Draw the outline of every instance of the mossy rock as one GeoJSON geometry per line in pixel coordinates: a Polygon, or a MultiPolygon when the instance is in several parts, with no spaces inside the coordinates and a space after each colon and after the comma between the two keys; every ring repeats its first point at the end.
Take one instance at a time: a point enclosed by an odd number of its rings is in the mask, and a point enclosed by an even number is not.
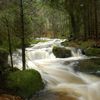
{"type": "Polygon", "coordinates": [[[53,50],[52,50],[54,54],[57,58],[62,58],[71,57],[71,50],[67,50],[66,48],[58,47],[54,46],[56,47],[53,47],[53,50]]]}
{"type": "Polygon", "coordinates": [[[62,42],[62,45],[71,47],[80,48],[84,50],[86,55],[89,56],[99,56],[100,58],[100,47],[99,46],[100,44],[96,44],[96,42],[92,40],[88,40],[86,41],[69,41],[71,42],[66,41],[62,42]],[[98,46],[95,46],[96,45],[98,46]]]}
{"type": "Polygon", "coordinates": [[[65,41],[61,43],[63,46],[68,47],[72,47],[79,48],[79,44],[75,41],[69,41],[71,42],[67,41],[65,41]]]}
{"type": "Polygon", "coordinates": [[[28,98],[32,96],[33,94],[42,89],[43,89],[44,85],[41,77],[39,73],[40,72],[38,72],[35,70],[27,70],[23,71],[20,71],[12,72],[8,75],[6,83],[6,88],[9,90],[14,92],[15,94],[20,96],[24,98],[28,98]]]}
{"type": "Polygon", "coordinates": [[[85,52],[87,56],[96,56],[100,57],[100,48],[89,48],[85,50],[85,52]]]}
{"type": "Polygon", "coordinates": [[[86,73],[96,74],[99,70],[100,72],[100,58],[92,58],[94,59],[90,59],[79,61],[78,68],[79,71],[86,73]]]}

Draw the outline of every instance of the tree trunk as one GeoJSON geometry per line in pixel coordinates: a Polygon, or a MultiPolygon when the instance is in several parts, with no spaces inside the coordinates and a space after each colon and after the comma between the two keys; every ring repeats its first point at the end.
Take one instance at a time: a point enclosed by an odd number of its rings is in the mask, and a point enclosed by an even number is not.
{"type": "Polygon", "coordinates": [[[22,42],[22,62],[23,70],[27,69],[26,68],[26,64],[24,63],[26,63],[25,56],[25,38],[24,25],[24,19],[23,6],[23,0],[20,0],[20,10],[21,22],[21,30],[22,38],[21,36],[22,42]]]}
{"type": "Polygon", "coordinates": [[[75,17],[72,11],[72,14],[70,11],[70,16],[71,28],[71,34],[72,34],[74,39],[78,38],[76,36],[76,26],[75,17]]]}
{"type": "Polygon", "coordinates": [[[8,39],[9,51],[11,63],[11,67],[13,68],[13,62],[12,51],[11,38],[9,30],[8,20],[6,18],[6,24],[8,36],[8,39]]]}
{"type": "Polygon", "coordinates": [[[97,30],[98,25],[97,24],[98,20],[96,19],[98,19],[97,16],[97,8],[96,1],[94,1],[94,5],[95,9],[94,7],[95,19],[95,29],[96,39],[98,39],[98,28],[97,30]]]}

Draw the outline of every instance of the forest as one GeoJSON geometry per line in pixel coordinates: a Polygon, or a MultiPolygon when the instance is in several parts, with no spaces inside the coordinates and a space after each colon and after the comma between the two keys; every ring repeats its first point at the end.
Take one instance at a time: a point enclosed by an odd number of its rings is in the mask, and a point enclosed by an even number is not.
{"type": "Polygon", "coordinates": [[[100,100],[100,41],[100,0],[0,0],[0,100],[16,100],[100,100]],[[91,85],[95,84],[95,86],[91,85]],[[83,87],[84,84],[84,89],[83,87]]]}

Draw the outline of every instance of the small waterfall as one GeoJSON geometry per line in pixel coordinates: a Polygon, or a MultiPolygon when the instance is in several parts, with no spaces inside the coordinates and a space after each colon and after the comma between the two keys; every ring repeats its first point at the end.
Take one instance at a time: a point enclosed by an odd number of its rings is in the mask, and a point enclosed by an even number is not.
{"type": "MultiPolygon", "coordinates": [[[[65,40],[55,39],[48,39],[48,41],[43,43],[39,43],[35,45],[31,46],[33,47],[26,48],[26,57],[27,69],[31,69],[29,68],[35,69],[39,71],[43,79],[46,84],[45,90],[46,90],[45,94],[44,95],[40,95],[41,97],[41,99],[38,97],[37,96],[35,100],[100,100],[100,78],[93,76],[88,75],[81,73],[75,71],[74,68],[75,64],[77,64],[77,61],[80,60],[85,59],[86,56],[82,54],[82,53],[81,49],[77,49],[68,47],[66,47],[66,49],[70,49],[72,53],[73,56],[68,58],[57,58],[53,55],[52,50],[52,48],[54,45],[61,46],[61,42],[65,40]],[[48,99],[46,94],[48,89],[52,93],[58,93],[55,95],[56,94],[51,95],[54,97],[49,97],[48,99]],[[49,99],[50,98],[52,99],[49,99]]],[[[22,68],[21,57],[21,52],[19,51],[13,54],[14,61],[14,65],[20,67],[18,68],[22,68]]]]}
{"type": "Polygon", "coordinates": [[[74,57],[79,57],[77,56],[83,57],[87,57],[84,55],[84,51],[82,49],[76,48],[71,48],[72,54],[74,57]]]}

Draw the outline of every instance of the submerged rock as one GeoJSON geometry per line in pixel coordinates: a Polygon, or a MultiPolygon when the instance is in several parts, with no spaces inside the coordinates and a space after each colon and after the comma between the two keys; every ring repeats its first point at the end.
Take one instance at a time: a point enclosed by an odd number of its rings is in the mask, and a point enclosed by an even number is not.
{"type": "Polygon", "coordinates": [[[83,72],[90,74],[91,74],[95,75],[100,76],[100,72],[99,74],[100,68],[100,58],[91,58],[93,59],[88,59],[79,61],[78,65],[77,69],[78,68],[77,70],[83,72]]]}
{"type": "Polygon", "coordinates": [[[20,96],[24,98],[28,98],[32,96],[33,94],[42,89],[43,89],[44,85],[41,77],[39,73],[40,72],[38,72],[35,70],[27,70],[23,71],[20,71],[12,72],[9,74],[8,75],[6,83],[6,88],[10,89],[9,90],[14,92],[15,94],[20,96]]]}
{"type": "Polygon", "coordinates": [[[57,46],[53,47],[53,50],[52,50],[54,54],[57,58],[64,58],[71,57],[72,56],[71,51],[72,50],[67,50],[67,49],[63,47],[64,48],[60,47],[55,47],[57,46]]]}

